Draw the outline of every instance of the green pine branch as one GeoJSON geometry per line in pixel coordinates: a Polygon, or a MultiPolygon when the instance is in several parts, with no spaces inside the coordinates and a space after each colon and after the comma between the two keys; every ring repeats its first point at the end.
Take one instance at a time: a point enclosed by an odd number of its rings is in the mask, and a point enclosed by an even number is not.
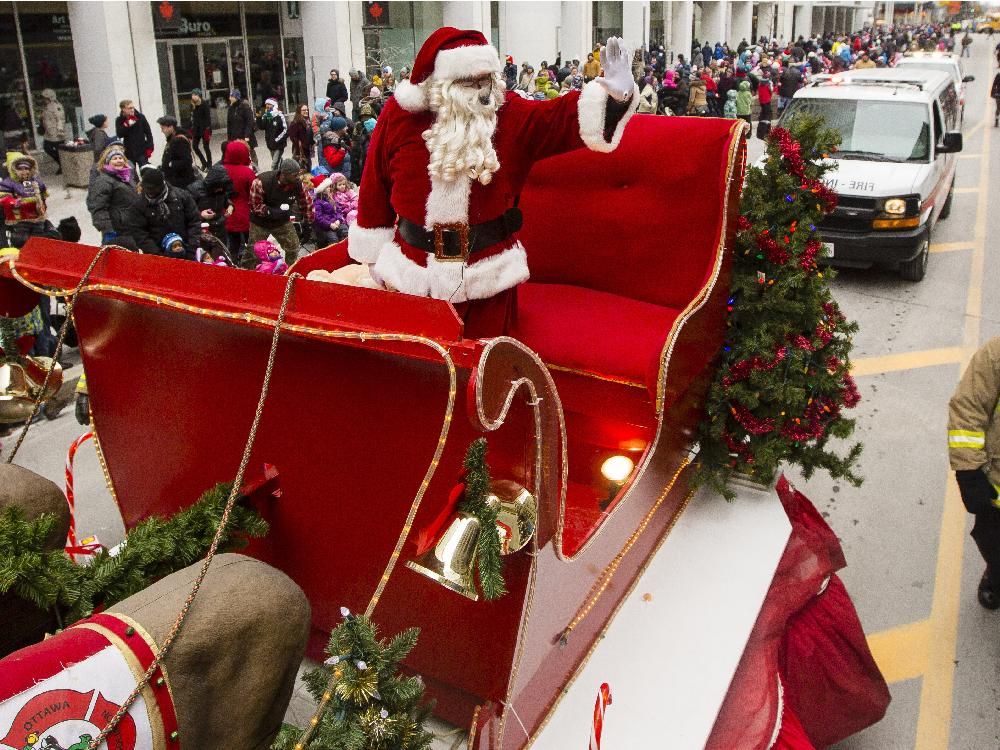
{"type": "Polygon", "coordinates": [[[475,516],[479,521],[480,529],[475,552],[475,563],[484,598],[488,600],[495,600],[507,593],[503,576],[503,565],[497,520],[499,507],[488,502],[491,483],[489,469],[486,459],[487,445],[485,438],[479,438],[470,444],[464,461],[465,475],[465,489],[463,502],[459,506],[460,510],[475,516]]]}
{"type": "MultiPolygon", "coordinates": [[[[205,557],[217,529],[232,484],[219,484],[205,493],[196,503],[167,519],[150,518],[135,526],[116,555],[100,550],[89,565],[77,565],[61,550],[45,550],[45,542],[55,523],[55,517],[47,513],[29,521],[20,508],[10,507],[0,513],[0,593],[10,592],[42,609],[59,607],[68,623],[89,616],[98,604],[110,605],[142,590],[161,578],[205,557]]],[[[268,524],[254,511],[238,503],[234,508],[219,551],[228,551],[245,547],[247,537],[262,537],[268,532],[268,524]]]]}

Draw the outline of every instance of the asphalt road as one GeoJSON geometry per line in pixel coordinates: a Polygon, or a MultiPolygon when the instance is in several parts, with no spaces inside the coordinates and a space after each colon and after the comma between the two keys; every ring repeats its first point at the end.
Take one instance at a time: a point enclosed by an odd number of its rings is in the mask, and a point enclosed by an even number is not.
{"type": "MultiPolygon", "coordinates": [[[[860,489],[821,475],[806,482],[790,471],[793,481],[814,501],[843,540],[849,567],[841,574],[853,597],[877,659],[891,685],[893,701],[883,722],[839,745],[840,750],[983,750],[1000,746],[1000,612],[986,612],[976,603],[975,588],[984,567],[967,533],[970,526],[948,468],[946,432],[947,402],[970,354],[991,336],[1000,335],[1000,295],[989,294],[992,284],[1000,284],[1000,258],[992,250],[1000,239],[1000,207],[993,193],[1000,184],[1000,131],[994,130],[988,90],[994,71],[986,37],[977,37],[965,71],[977,77],[968,87],[965,123],[965,149],[959,158],[952,215],[935,228],[928,274],[921,283],[902,282],[894,273],[843,270],[832,285],[845,314],[861,323],[854,350],[855,369],[863,399],[856,411],[859,438],[867,445],[859,468],[866,481],[860,489]]],[[[94,534],[111,547],[123,538],[123,528],[91,447],[81,448],[76,467],[77,527],[81,534],[94,534]]],[[[39,423],[28,435],[17,461],[61,483],[67,447],[82,431],[69,409],[55,421],[39,423]]],[[[87,228],[82,190],[53,189],[52,213],[58,218],[75,212],[87,228]]],[[[751,161],[761,153],[761,143],[753,139],[749,148],[751,161]]],[[[298,700],[295,718],[302,723],[307,707],[298,700]]],[[[15,441],[3,437],[4,459],[15,441]]],[[[66,377],[78,376],[80,367],[72,367],[66,377]]],[[[78,363],[78,355],[71,349],[67,359],[78,363]]]]}

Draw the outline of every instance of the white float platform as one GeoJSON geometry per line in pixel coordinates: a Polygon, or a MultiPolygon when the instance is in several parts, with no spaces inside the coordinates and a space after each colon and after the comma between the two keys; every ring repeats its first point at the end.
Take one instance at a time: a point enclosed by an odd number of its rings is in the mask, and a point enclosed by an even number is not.
{"type": "Polygon", "coordinates": [[[530,747],[534,750],[562,750],[588,747],[596,701],[602,683],[608,683],[613,703],[606,708],[601,750],[632,750],[667,746],[673,750],[701,750],[708,739],[792,529],[775,491],[740,486],[732,503],[704,489],[697,493],[607,629],[606,636],[563,696],[540,735],[530,747]]]}

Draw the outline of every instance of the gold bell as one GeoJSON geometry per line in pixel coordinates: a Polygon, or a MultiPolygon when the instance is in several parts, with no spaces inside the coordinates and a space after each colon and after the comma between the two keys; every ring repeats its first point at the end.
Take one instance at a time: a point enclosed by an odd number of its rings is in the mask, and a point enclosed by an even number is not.
{"type": "MultiPolygon", "coordinates": [[[[433,547],[417,558],[406,563],[407,567],[474,601],[479,601],[474,578],[474,566],[479,534],[483,532],[478,519],[470,514],[459,511],[453,515],[447,528],[433,547]]],[[[496,507],[498,512],[495,532],[499,537],[502,555],[514,554],[524,548],[534,536],[537,524],[537,504],[533,495],[514,481],[501,480],[493,482],[487,502],[496,507]]]]}
{"type": "Polygon", "coordinates": [[[471,514],[457,512],[452,518],[447,528],[434,546],[418,558],[406,562],[407,567],[437,582],[443,586],[474,601],[478,601],[478,594],[474,582],[473,567],[480,530],[479,520],[471,514]]]}

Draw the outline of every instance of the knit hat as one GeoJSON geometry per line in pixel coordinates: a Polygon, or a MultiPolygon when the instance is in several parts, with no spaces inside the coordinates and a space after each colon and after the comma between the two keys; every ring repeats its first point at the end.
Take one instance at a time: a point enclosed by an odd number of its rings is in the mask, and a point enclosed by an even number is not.
{"type": "Polygon", "coordinates": [[[229,92],[229,96],[237,100],[242,99],[242,95],[239,89],[233,89],[229,92]]]}
{"type": "Polygon", "coordinates": [[[101,128],[104,123],[107,120],[107,116],[103,114],[96,114],[91,117],[87,120],[96,128],[101,128]]]}
{"type": "Polygon", "coordinates": [[[346,119],[342,117],[332,117],[330,123],[330,129],[334,131],[338,131],[346,127],[347,127],[348,123],[346,119]]]}
{"type": "Polygon", "coordinates": [[[440,80],[455,80],[499,73],[502,69],[498,52],[489,43],[481,32],[476,30],[462,30],[451,27],[442,27],[433,32],[424,43],[416,57],[408,81],[401,81],[395,91],[395,97],[400,106],[413,113],[427,110],[427,97],[425,83],[430,76],[440,80]]]}
{"type": "Polygon", "coordinates": [[[302,171],[300,164],[295,160],[290,158],[286,158],[281,161],[279,168],[279,173],[285,175],[290,174],[297,175],[302,171]]]}
{"type": "Polygon", "coordinates": [[[273,98],[269,98],[265,100],[265,106],[269,104],[273,104],[275,108],[278,108],[278,103],[277,99],[273,98]]]}
{"type": "Polygon", "coordinates": [[[176,233],[169,233],[162,239],[161,244],[161,248],[165,251],[169,251],[172,244],[179,241],[183,243],[183,238],[176,233]]]}
{"type": "Polygon", "coordinates": [[[100,156],[100,160],[103,164],[107,164],[114,155],[121,155],[127,158],[127,155],[123,143],[115,141],[109,144],[102,152],[100,156]]]}
{"type": "Polygon", "coordinates": [[[162,171],[154,167],[146,167],[141,171],[140,178],[140,183],[144,189],[153,189],[153,192],[157,194],[165,187],[165,180],[162,171]]]}
{"type": "Polygon", "coordinates": [[[197,96],[200,98],[204,98],[204,94],[200,88],[193,88],[190,93],[191,96],[197,96]]]}

